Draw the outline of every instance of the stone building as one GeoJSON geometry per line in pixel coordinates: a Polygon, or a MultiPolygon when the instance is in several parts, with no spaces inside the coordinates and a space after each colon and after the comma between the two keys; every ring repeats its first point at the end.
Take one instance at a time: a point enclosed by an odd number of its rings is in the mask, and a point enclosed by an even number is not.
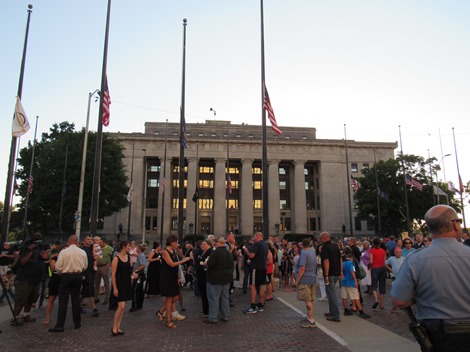
{"type": "MultiPolygon", "coordinates": [[[[346,146],[344,140],[316,139],[316,128],[296,127],[282,127],[283,137],[277,137],[268,126],[267,136],[269,233],[282,235],[289,232],[308,234],[325,230],[334,233],[341,233],[343,225],[350,231],[348,192],[350,185],[349,173],[353,178],[360,177],[362,169],[372,167],[375,161],[393,158],[397,143],[347,141],[349,172],[346,167],[346,146]]],[[[244,124],[234,125],[227,121],[208,121],[204,123],[186,124],[188,146],[185,151],[184,186],[184,234],[224,234],[227,228],[238,234],[247,236],[262,228],[262,127],[244,124]],[[193,201],[197,186],[198,200],[193,201]],[[231,188],[227,186],[230,177],[231,188]]],[[[147,241],[160,240],[162,205],[164,210],[163,223],[163,239],[169,234],[178,234],[179,149],[179,123],[149,122],[145,124],[145,133],[110,133],[111,137],[117,139],[125,148],[125,165],[131,189],[129,196],[131,206],[104,220],[103,231],[107,233],[115,233],[120,223],[125,234],[128,228],[136,238],[144,237],[147,241]],[[165,188],[160,182],[165,175],[165,188]]],[[[353,230],[355,235],[372,234],[374,230],[368,222],[356,220],[353,208],[353,230]]]]}

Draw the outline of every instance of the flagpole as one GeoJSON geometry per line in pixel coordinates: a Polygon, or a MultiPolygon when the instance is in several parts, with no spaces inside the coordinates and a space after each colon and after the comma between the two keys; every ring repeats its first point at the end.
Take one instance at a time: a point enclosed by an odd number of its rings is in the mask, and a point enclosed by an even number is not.
{"type": "Polygon", "coordinates": [[[349,215],[350,235],[352,238],[353,236],[353,226],[352,211],[351,190],[351,176],[349,172],[349,167],[348,150],[346,132],[346,124],[344,124],[345,147],[346,159],[346,172],[348,195],[349,215]]]}
{"type": "Polygon", "coordinates": [[[163,247],[163,238],[164,208],[165,202],[166,180],[166,167],[167,151],[167,147],[168,125],[168,119],[166,119],[165,138],[164,152],[163,165],[163,174],[164,186],[162,183],[162,179],[160,176],[160,186],[162,187],[161,198],[161,209],[160,228],[160,243],[163,247]]]}
{"type": "Polygon", "coordinates": [[[107,64],[108,48],[109,28],[111,4],[111,0],[108,0],[105,32],[105,36],[103,57],[101,83],[101,101],[99,109],[98,130],[97,128],[95,155],[94,172],[93,182],[91,211],[90,220],[90,233],[92,236],[96,235],[98,216],[99,197],[100,187],[100,179],[102,155],[103,127],[102,121],[103,117],[103,104],[105,97],[105,91],[107,88],[107,64]]]}
{"type": "Polygon", "coordinates": [[[185,17],[183,20],[183,54],[182,77],[182,93],[181,97],[180,120],[180,145],[179,168],[179,178],[178,201],[178,238],[181,244],[183,240],[183,222],[184,214],[183,210],[184,192],[184,150],[186,146],[186,140],[185,131],[186,127],[185,120],[185,75],[186,53],[186,32],[187,20],[185,17]]]}
{"type": "MultiPolygon", "coordinates": [[[[3,216],[1,239],[0,244],[0,248],[3,248],[3,244],[8,238],[10,214],[10,207],[12,196],[12,189],[14,173],[15,158],[18,140],[18,137],[12,136],[10,151],[10,157],[9,161],[7,179],[5,192],[3,216]]],[[[33,6],[29,3],[27,12],[28,12],[22,59],[20,73],[17,95],[21,100],[22,94],[27,47],[29,30],[30,20],[31,15],[33,6]]],[[[15,117],[14,113],[13,120],[15,117]]]]}
{"type": "Polygon", "coordinates": [[[33,174],[33,170],[35,154],[36,143],[37,129],[39,116],[36,116],[35,132],[34,135],[33,146],[30,166],[29,173],[29,175],[27,179],[28,184],[25,203],[25,212],[23,224],[23,240],[25,240],[26,236],[27,229],[27,225],[28,211],[30,194],[32,190],[33,174]]]}
{"type": "Polygon", "coordinates": [[[128,204],[129,202],[128,211],[127,236],[127,240],[130,241],[131,239],[131,221],[132,201],[133,180],[134,161],[135,147],[135,141],[133,144],[132,154],[131,165],[131,171],[130,186],[128,194],[128,204]]]}
{"type": "Polygon", "coordinates": [[[264,21],[263,0],[260,0],[261,26],[261,82],[262,114],[262,203],[263,225],[262,229],[263,237],[266,241],[269,235],[269,216],[268,193],[268,174],[267,151],[267,143],[266,120],[266,112],[264,107],[265,97],[265,61],[264,38],[264,21]]]}
{"type": "Polygon", "coordinates": [[[381,220],[380,201],[380,191],[378,179],[378,174],[376,158],[376,149],[374,149],[374,164],[375,174],[376,190],[377,196],[376,194],[377,200],[377,208],[378,228],[378,235],[380,235],[382,234],[381,229],[381,220]]]}
{"type": "Polygon", "coordinates": [[[229,209],[230,193],[229,184],[231,181],[230,176],[230,172],[229,151],[229,121],[227,124],[227,172],[226,170],[227,175],[226,176],[227,180],[226,195],[226,230],[228,234],[229,232],[229,209]]]}
{"type": "Polygon", "coordinates": [[[67,173],[68,155],[68,149],[69,145],[67,144],[66,143],[65,160],[64,167],[63,182],[61,196],[60,208],[59,217],[59,235],[58,240],[60,241],[62,237],[62,228],[63,208],[65,199],[66,189],[66,177],[67,173]]]}
{"type": "Polygon", "coordinates": [[[82,155],[82,159],[80,179],[78,204],[77,208],[76,217],[77,218],[76,223],[75,235],[77,236],[78,240],[80,240],[80,236],[82,216],[83,200],[84,190],[85,176],[87,153],[88,136],[89,128],[89,123],[90,111],[91,99],[94,94],[99,93],[99,91],[97,88],[93,93],[89,92],[87,112],[86,125],[84,133],[84,141],[82,155]]]}
{"type": "MultiPolygon", "coordinates": [[[[197,194],[197,196],[195,202],[195,210],[194,229],[195,235],[198,228],[198,206],[199,202],[198,199],[198,195],[199,173],[199,169],[196,173],[196,183],[195,194],[197,194]]],[[[198,149],[198,145],[196,145],[196,159],[198,163],[198,170],[199,168],[199,164],[198,149]]],[[[193,201],[195,197],[193,195],[193,201]]]]}
{"type": "MultiPolygon", "coordinates": [[[[432,170],[433,170],[430,159],[431,159],[430,155],[430,151],[428,148],[428,152],[429,170],[431,178],[432,191],[433,201],[433,205],[436,205],[436,199],[435,195],[436,195],[434,184],[434,179],[432,170]]],[[[436,178],[436,184],[438,184],[437,177],[436,178]]],[[[438,205],[439,203],[439,194],[438,197],[438,205]]]]}
{"type": "Polygon", "coordinates": [[[467,229],[464,209],[463,196],[463,185],[461,177],[459,168],[459,164],[457,152],[455,136],[454,129],[452,126],[452,130],[453,138],[455,155],[456,159],[456,163],[459,181],[459,189],[461,206],[462,214],[464,229],[467,229]]]}
{"type": "Polygon", "coordinates": [[[406,178],[406,171],[404,162],[404,158],[402,142],[401,131],[401,125],[399,125],[399,135],[400,141],[401,157],[401,161],[404,180],[404,190],[406,209],[406,228],[408,232],[408,236],[412,236],[412,230],[410,224],[409,209],[408,194],[406,184],[407,179],[406,178]]]}

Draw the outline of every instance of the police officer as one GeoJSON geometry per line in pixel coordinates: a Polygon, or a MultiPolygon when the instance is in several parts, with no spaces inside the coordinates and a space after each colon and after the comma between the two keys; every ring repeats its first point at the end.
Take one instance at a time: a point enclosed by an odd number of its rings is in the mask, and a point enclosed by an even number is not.
{"type": "Polygon", "coordinates": [[[409,255],[403,264],[399,274],[391,290],[392,302],[396,308],[406,308],[416,303],[416,317],[419,322],[426,327],[433,346],[433,352],[448,351],[470,351],[470,306],[468,298],[468,284],[470,280],[470,248],[462,245],[458,241],[462,231],[461,225],[462,220],[458,218],[455,209],[445,205],[436,205],[429,210],[424,217],[429,231],[433,238],[432,245],[409,255]]]}

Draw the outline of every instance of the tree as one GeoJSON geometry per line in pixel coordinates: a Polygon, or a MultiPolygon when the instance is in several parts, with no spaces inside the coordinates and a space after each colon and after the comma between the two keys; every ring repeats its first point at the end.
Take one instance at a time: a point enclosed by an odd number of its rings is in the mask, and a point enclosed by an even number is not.
{"type": "Polygon", "coordinates": [[[363,220],[369,220],[373,218],[375,228],[378,233],[378,200],[380,205],[381,234],[392,234],[396,235],[407,230],[407,216],[404,186],[403,165],[407,174],[424,186],[421,192],[418,188],[407,185],[407,191],[409,210],[409,221],[420,225],[427,210],[437,203],[446,203],[448,199],[434,194],[433,185],[437,185],[441,190],[447,194],[450,204],[458,211],[457,204],[453,199],[454,192],[450,190],[445,183],[437,183],[430,175],[439,170],[439,166],[436,162],[437,158],[430,158],[426,160],[422,156],[410,155],[403,155],[403,162],[400,154],[396,158],[378,162],[373,168],[363,170],[363,177],[359,179],[360,187],[356,195],[356,205],[359,210],[358,217],[363,220]]]}
{"type": "MultiPolygon", "coordinates": [[[[75,214],[77,208],[82,158],[84,131],[76,132],[73,124],[63,122],[52,126],[49,133],[43,133],[41,141],[36,144],[35,157],[33,169],[33,189],[29,199],[28,215],[29,227],[30,232],[39,231],[45,235],[58,232],[61,198],[63,192],[65,199],[63,209],[62,227],[63,233],[69,234],[74,230],[75,214]],[[67,144],[68,148],[66,175],[65,183],[64,178],[65,153],[67,144]]],[[[127,206],[127,180],[122,162],[123,154],[123,148],[120,143],[104,134],[100,192],[99,199],[99,219],[109,216],[127,206]]],[[[12,226],[16,226],[17,230],[22,228],[22,220],[24,216],[30,166],[32,155],[33,146],[30,142],[27,147],[21,149],[18,163],[17,178],[22,181],[19,187],[18,192],[21,197],[18,214],[14,223],[12,215],[12,226]]],[[[89,133],[84,189],[82,217],[82,230],[89,229],[90,206],[93,176],[96,133],[89,133]]]]}

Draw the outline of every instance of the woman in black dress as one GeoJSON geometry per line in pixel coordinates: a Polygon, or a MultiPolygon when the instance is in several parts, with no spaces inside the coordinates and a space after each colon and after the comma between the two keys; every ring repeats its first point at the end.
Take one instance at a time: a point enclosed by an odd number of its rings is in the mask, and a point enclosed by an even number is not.
{"type": "Polygon", "coordinates": [[[158,242],[154,242],[152,251],[148,254],[148,262],[146,287],[145,291],[147,295],[160,295],[160,277],[161,255],[161,247],[158,242]]]}
{"type": "Polygon", "coordinates": [[[169,328],[176,328],[171,319],[171,307],[178,299],[180,291],[179,265],[183,264],[191,259],[188,256],[179,261],[176,252],[178,249],[178,238],[174,235],[170,235],[166,241],[166,247],[162,252],[162,263],[160,269],[160,289],[164,302],[163,306],[156,314],[161,323],[163,320],[163,312],[166,311],[166,317],[167,321],[166,326],[169,328]]]}
{"type": "Polygon", "coordinates": [[[111,268],[112,270],[112,281],[113,295],[118,304],[114,317],[114,321],[112,329],[112,336],[124,335],[124,333],[120,327],[127,300],[131,300],[131,286],[132,268],[129,254],[131,246],[128,241],[121,241],[118,253],[113,259],[111,268]]]}

